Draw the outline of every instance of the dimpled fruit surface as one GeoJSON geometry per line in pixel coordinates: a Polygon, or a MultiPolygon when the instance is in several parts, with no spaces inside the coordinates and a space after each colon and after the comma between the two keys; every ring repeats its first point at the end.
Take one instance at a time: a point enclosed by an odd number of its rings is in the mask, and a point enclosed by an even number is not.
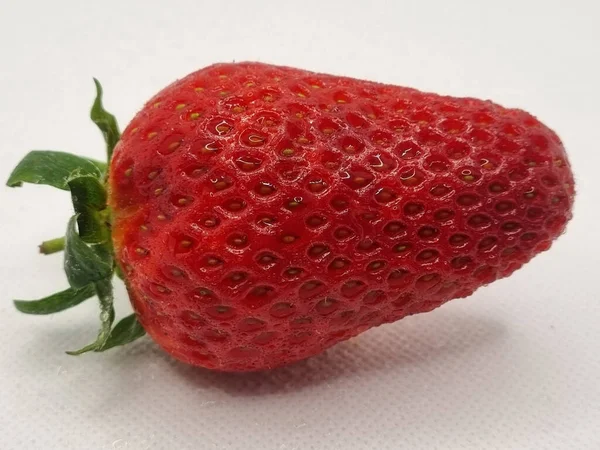
{"type": "Polygon", "coordinates": [[[168,86],[148,102],[127,127],[115,151],[110,170],[110,203],[114,213],[113,239],[135,311],[145,329],[159,345],[181,361],[218,370],[237,371],[267,369],[305,358],[375,326],[434,309],[450,299],[471,295],[478,287],[510,274],[540,252],[548,249],[570,218],[575,184],[559,137],[530,114],[482,100],[439,96],[412,89],[257,63],[237,63],[208,66],[168,86]]]}

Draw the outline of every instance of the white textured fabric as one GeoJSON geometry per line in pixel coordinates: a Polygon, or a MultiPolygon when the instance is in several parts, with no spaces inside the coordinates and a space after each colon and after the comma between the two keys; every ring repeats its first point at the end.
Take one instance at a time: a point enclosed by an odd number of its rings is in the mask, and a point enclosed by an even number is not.
{"type": "MultiPolygon", "coordinates": [[[[3,2],[0,15],[1,61],[0,79],[1,181],[29,148],[60,149],[102,158],[103,145],[87,114],[93,94],[92,75],[100,78],[105,88],[105,104],[124,124],[150,95],[174,79],[211,62],[253,59],[405,85],[450,94],[492,98],[503,104],[527,108],[558,131],[568,148],[579,185],[575,218],[556,246],[511,277],[433,312],[375,329],[305,362],[268,373],[227,376],[185,366],[170,359],[147,338],[128,347],[103,354],[69,357],[62,351],[80,347],[96,335],[97,306],[93,300],[70,311],[49,317],[28,317],[13,310],[10,298],[37,298],[66,287],[60,256],[37,256],[36,243],[62,233],[71,210],[67,193],[30,185],[19,190],[0,189],[0,284],[0,449],[153,450],[239,449],[284,450],[385,450],[600,449],[600,294],[597,282],[600,265],[598,125],[600,121],[598,3],[594,1],[517,1],[387,2],[371,1],[365,6],[346,1],[252,2],[116,2],[37,1],[3,2]]],[[[120,286],[117,306],[121,316],[131,311],[120,286]]]]}

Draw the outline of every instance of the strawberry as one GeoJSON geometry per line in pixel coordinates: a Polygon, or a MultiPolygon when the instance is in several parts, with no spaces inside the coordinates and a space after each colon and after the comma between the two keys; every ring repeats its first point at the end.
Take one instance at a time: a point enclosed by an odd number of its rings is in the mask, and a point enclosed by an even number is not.
{"type": "MultiPolygon", "coordinates": [[[[71,286],[59,300],[19,301],[17,307],[26,312],[55,312],[97,294],[100,298],[102,325],[97,341],[79,351],[100,351],[129,342],[147,332],[166,352],[187,363],[225,371],[244,371],[271,368],[306,358],[370,328],[413,314],[431,311],[451,299],[469,296],[479,287],[511,274],[538,253],[548,249],[570,220],[574,194],[573,176],[562,143],[556,134],[526,112],[475,99],[447,97],[401,87],[257,63],[217,64],[197,71],[163,89],[142,108],[120,137],[115,119],[102,108],[100,85],[92,116],[106,137],[110,167],[108,174],[100,163],[80,158],[64,170],[62,188],[72,191],[76,215],[70,220],[65,249],[65,267],[71,286]],[[123,273],[135,313],[114,326],[110,277],[115,266],[123,273]],[[107,180],[108,199],[101,181],[107,180]]],[[[33,158],[43,168],[39,152],[17,168],[8,183],[47,182],[45,173],[37,179],[22,169],[33,158]]],[[[63,248],[61,239],[44,244],[45,253],[63,248]]]]}

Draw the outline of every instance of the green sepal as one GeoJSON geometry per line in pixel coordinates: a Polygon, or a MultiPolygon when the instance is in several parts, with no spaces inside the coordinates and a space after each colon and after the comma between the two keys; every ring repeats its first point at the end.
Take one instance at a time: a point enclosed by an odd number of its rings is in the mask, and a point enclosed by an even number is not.
{"type": "Polygon", "coordinates": [[[69,221],[66,234],[66,240],[64,252],[64,269],[71,287],[78,289],[87,286],[88,284],[111,278],[113,270],[113,262],[111,252],[102,246],[90,246],[85,243],[78,234],[75,227],[77,221],[78,215],[73,215],[69,221]]]}
{"type": "Polygon", "coordinates": [[[93,285],[89,285],[81,289],[70,288],[38,300],[14,300],[15,307],[21,312],[28,314],[43,315],[56,313],[71,308],[94,296],[96,292],[93,285]]]}
{"type": "Polygon", "coordinates": [[[90,118],[98,127],[102,133],[106,144],[107,160],[110,163],[113,151],[120,138],[120,131],[115,116],[104,109],[102,101],[103,91],[101,84],[95,77],[94,81],[96,88],[96,97],[90,112],[90,118]]]}
{"type": "Polygon", "coordinates": [[[107,226],[103,217],[102,211],[106,210],[107,202],[107,197],[106,190],[97,178],[90,176],[81,176],[68,181],[74,209],[78,216],[77,220],[79,235],[84,242],[95,244],[107,242],[110,238],[110,231],[107,226]]]}
{"type": "Polygon", "coordinates": [[[102,183],[106,181],[113,152],[120,138],[120,134],[116,118],[104,109],[102,102],[103,90],[98,80],[94,79],[96,87],[96,96],[89,116],[102,132],[106,144],[108,164],[68,153],[53,151],[31,151],[15,168],[7,182],[10,187],[20,186],[24,183],[43,184],[70,191],[75,212],[69,221],[65,237],[48,240],[40,244],[40,253],[49,254],[64,250],[64,268],[71,288],[42,299],[29,301],[14,300],[15,307],[21,312],[31,314],[49,314],[71,308],[96,294],[99,300],[101,325],[95,341],[78,350],[66,352],[72,356],[91,351],[102,351],[132,342],[146,333],[135,314],[125,317],[113,328],[115,318],[113,289],[111,280],[114,273],[122,279],[123,275],[115,264],[111,238],[110,209],[107,205],[107,193],[102,183]]]}
{"type": "Polygon", "coordinates": [[[97,352],[101,352],[117,346],[121,346],[132,342],[145,335],[146,333],[144,329],[138,320],[135,314],[132,314],[120,320],[113,329],[109,337],[104,346],[96,350],[97,352]]]}
{"type": "Polygon", "coordinates": [[[70,355],[79,355],[91,351],[96,351],[102,349],[107,342],[111,334],[111,330],[115,315],[113,304],[114,299],[113,294],[113,289],[111,280],[109,278],[95,282],[95,288],[100,304],[100,316],[101,326],[95,341],[78,350],[65,352],[70,355]]]}
{"type": "Polygon", "coordinates": [[[106,164],[86,158],[68,153],[55,151],[50,151],[34,150],[27,154],[16,167],[11,174],[7,182],[7,186],[12,187],[18,187],[25,183],[40,184],[52,186],[64,190],[69,190],[68,182],[72,179],[79,176],[89,176],[101,178],[106,169],[106,164]]]}

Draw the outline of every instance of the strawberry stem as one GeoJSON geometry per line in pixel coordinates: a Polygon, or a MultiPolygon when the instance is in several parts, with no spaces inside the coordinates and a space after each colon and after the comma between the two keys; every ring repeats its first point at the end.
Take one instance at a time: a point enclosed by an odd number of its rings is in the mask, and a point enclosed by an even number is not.
{"type": "Polygon", "coordinates": [[[39,250],[41,254],[48,255],[59,252],[64,250],[65,244],[65,237],[61,237],[53,239],[42,242],[39,246],[39,250]]]}

